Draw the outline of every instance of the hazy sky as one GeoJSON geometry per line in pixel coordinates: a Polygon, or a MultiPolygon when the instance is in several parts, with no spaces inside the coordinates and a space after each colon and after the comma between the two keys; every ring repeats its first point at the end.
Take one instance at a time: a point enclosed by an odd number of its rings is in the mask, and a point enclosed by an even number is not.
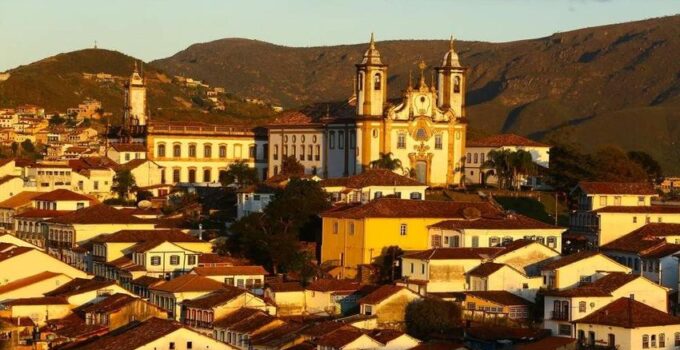
{"type": "Polygon", "coordinates": [[[452,33],[463,40],[508,41],[545,36],[560,31],[675,14],[680,13],[680,0],[474,0],[470,1],[440,0],[306,0],[250,0],[244,1],[206,0],[0,0],[0,71],[38,60],[58,53],[91,47],[96,39],[101,48],[114,49],[147,61],[172,55],[193,43],[204,42],[227,37],[245,37],[291,46],[311,46],[366,42],[371,31],[375,31],[377,40],[394,39],[446,39],[452,33]]]}

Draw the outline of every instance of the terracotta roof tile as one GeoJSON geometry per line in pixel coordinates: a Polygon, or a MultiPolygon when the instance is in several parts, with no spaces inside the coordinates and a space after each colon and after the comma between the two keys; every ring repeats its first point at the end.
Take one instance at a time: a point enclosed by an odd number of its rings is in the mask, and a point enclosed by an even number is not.
{"type": "Polygon", "coordinates": [[[211,253],[206,254],[201,254],[198,259],[198,266],[206,267],[215,266],[237,266],[248,265],[249,261],[247,259],[229,256],[227,256],[211,253]]]}
{"type": "Polygon", "coordinates": [[[462,202],[444,201],[414,200],[390,198],[379,198],[363,205],[349,206],[331,209],[321,214],[322,217],[327,217],[360,219],[372,217],[381,218],[391,218],[395,217],[404,218],[436,218],[449,219],[470,217],[487,216],[498,213],[501,211],[487,202],[462,202]]]}
{"type": "Polygon", "coordinates": [[[209,292],[223,288],[224,284],[205,277],[191,274],[187,274],[175,278],[158,285],[149,288],[152,290],[157,290],[172,293],[196,291],[196,292],[203,291],[209,292]]]}
{"type": "Polygon", "coordinates": [[[11,249],[4,251],[0,254],[0,262],[10,259],[14,257],[34,250],[34,248],[26,247],[16,247],[11,249]]]}
{"type": "Polygon", "coordinates": [[[224,285],[219,289],[205,295],[189,300],[184,300],[183,305],[187,307],[206,309],[221,305],[235,298],[248,293],[246,290],[230,286],[224,285]]]}
{"type": "Polygon", "coordinates": [[[418,252],[403,255],[403,258],[427,260],[437,260],[472,259],[477,259],[481,260],[496,256],[496,255],[505,249],[501,247],[492,247],[488,248],[484,247],[485,248],[436,248],[418,252]]]}
{"type": "Polygon", "coordinates": [[[500,305],[510,306],[515,305],[531,305],[532,303],[523,298],[520,297],[507,291],[469,291],[464,293],[467,295],[490,301],[500,305]]]}
{"type": "Polygon", "coordinates": [[[361,304],[377,304],[390,297],[404,290],[408,290],[405,287],[393,285],[383,285],[381,286],[358,301],[361,304]]]}
{"type": "Polygon", "coordinates": [[[136,349],[141,347],[176,331],[184,327],[179,323],[171,320],[165,320],[157,318],[152,318],[143,322],[134,324],[130,326],[121,328],[93,340],[89,341],[82,345],[77,347],[80,350],[107,350],[136,349]]]}
{"type": "Polygon", "coordinates": [[[680,224],[658,223],[648,224],[600,247],[604,251],[617,251],[634,253],[646,258],[656,258],[671,255],[680,251],[680,245],[667,242],[665,236],[680,236],[680,224]]]}
{"type": "Polygon", "coordinates": [[[591,283],[585,284],[568,289],[562,290],[547,290],[544,295],[567,297],[578,297],[587,296],[598,297],[611,296],[614,291],[637,279],[642,277],[638,275],[630,274],[619,272],[612,272],[602,277],[591,283]]]}
{"type": "Polygon", "coordinates": [[[340,329],[333,332],[324,336],[317,340],[317,344],[323,347],[327,347],[337,349],[339,349],[348,344],[354,341],[365,334],[362,331],[356,328],[347,328],[345,329],[340,329]]]}
{"type": "Polygon", "coordinates": [[[640,302],[627,298],[620,298],[615,301],[605,306],[583,318],[573,322],[575,323],[594,324],[627,328],[652,327],[666,325],[671,325],[680,324],[680,318],[661,311],[640,302]]]}
{"type": "Polygon", "coordinates": [[[163,279],[155,277],[149,276],[142,276],[132,280],[132,282],[130,283],[137,285],[148,287],[154,286],[161,283],[165,282],[163,279]]]}
{"type": "Polygon", "coordinates": [[[1,202],[0,203],[0,208],[5,208],[14,209],[25,206],[30,205],[33,198],[43,194],[44,192],[27,191],[23,191],[1,202]]]}
{"type": "Polygon", "coordinates": [[[140,302],[147,303],[147,306],[152,306],[149,303],[137,297],[126,294],[121,293],[118,293],[108,296],[102,300],[92,304],[80,308],[80,312],[90,313],[88,312],[102,313],[106,313],[113,312],[119,310],[128,305],[136,302],[140,302]]]}
{"type": "Polygon", "coordinates": [[[66,224],[140,224],[149,223],[147,221],[122,212],[105,204],[98,204],[92,206],[77,210],[66,215],[48,220],[48,222],[66,224]]]}
{"type": "Polygon", "coordinates": [[[39,195],[32,200],[41,201],[91,201],[93,198],[65,189],[58,189],[39,195]]]}
{"type": "Polygon", "coordinates": [[[370,186],[421,186],[426,187],[427,185],[421,183],[411,178],[400,175],[392,171],[384,169],[369,169],[357,175],[341,178],[325,179],[319,182],[322,187],[334,187],[339,186],[356,189],[364,188],[370,186]]]}
{"type": "Polygon", "coordinates": [[[274,282],[267,285],[272,291],[277,292],[300,292],[305,290],[300,283],[296,282],[274,282]]]}
{"type": "Polygon", "coordinates": [[[15,299],[8,301],[2,302],[3,305],[10,306],[38,305],[69,305],[68,301],[62,297],[34,297],[32,298],[23,298],[15,299]]]}
{"type": "Polygon", "coordinates": [[[614,195],[618,194],[641,195],[655,195],[657,194],[652,184],[646,182],[628,183],[606,182],[597,182],[581,181],[577,186],[587,194],[597,194],[614,195]]]}
{"type": "Polygon", "coordinates": [[[542,266],[542,270],[552,270],[560,268],[580,261],[601,254],[596,251],[583,251],[568,255],[567,255],[555,260],[553,260],[542,266]]]}
{"type": "Polygon", "coordinates": [[[211,276],[234,275],[268,275],[268,272],[261,266],[234,266],[212,267],[195,267],[192,271],[196,274],[202,276],[211,276]]]}
{"type": "Polygon", "coordinates": [[[53,218],[66,215],[73,211],[56,210],[36,209],[30,209],[25,211],[14,216],[16,218],[53,218]]]}
{"type": "Polygon", "coordinates": [[[549,336],[531,343],[519,344],[515,346],[515,350],[550,350],[567,349],[572,344],[576,342],[577,340],[573,338],[554,336],[549,336]]]}
{"type": "Polygon", "coordinates": [[[265,312],[261,310],[249,308],[241,308],[228,314],[222,318],[213,322],[214,327],[223,328],[228,328],[237,323],[245,319],[261,314],[265,314],[265,312]]]}
{"type": "Polygon", "coordinates": [[[518,214],[513,214],[511,215],[496,215],[489,217],[481,217],[472,219],[452,220],[447,220],[428,226],[432,228],[436,228],[453,230],[462,229],[490,229],[515,230],[538,229],[560,229],[560,227],[546,223],[518,214]]]}
{"type": "Polygon", "coordinates": [[[389,329],[374,329],[369,332],[369,334],[372,338],[378,341],[383,344],[386,344],[402,336],[406,335],[406,333],[397,330],[389,329]]]}
{"type": "Polygon", "coordinates": [[[479,265],[466,273],[471,276],[482,277],[487,277],[499,270],[507,265],[504,264],[500,264],[492,262],[486,262],[479,265]]]}
{"type": "Polygon", "coordinates": [[[273,348],[277,348],[300,337],[299,332],[307,326],[299,323],[285,323],[285,324],[263,332],[256,335],[251,338],[251,343],[256,346],[268,347],[273,348]]]}
{"type": "Polygon", "coordinates": [[[537,142],[527,138],[514,134],[499,134],[486,137],[475,140],[468,140],[466,146],[469,147],[492,147],[513,146],[536,147],[551,147],[548,145],[543,143],[537,142]]]}
{"type": "Polygon", "coordinates": [[[17,178],[21,178],[19,176],[7,175],[0,177],[0,185],[4,184],[4,183],[8,182],[13,179],[17,178]]]}
{"type": "Polygon", "coordinates": [[[359,290],[361,286],[358,282],[351,280],[325,279],[319,279],[314,281],[307,286],[307,289],[310,290],[322,292],[340,292],[355,291],[359,290]]]}
{"type": "Polygon", "coordinates": [[[40,273],[19,279],[13,281],[2,285],[0,285],[0,294],[2,294],[17,290],[31,285],[40,282],[53,278],[63,274],[59,273],[46,271],[40,273]]]}
{"type": "Polygon", "coordinates": [[[203,242],[195,237],[180,230],[170,229],[150,229],[148,230],[123,230],[108,234],[95,237],[91,241],[95,243],[104,243],[108,242],[117,243],[127,243],[140,242],[152,240],[157,241],[159,240],[173,242],[203,242]]]}
{"type": "Polygon", "coordinates": [[[96,277],[92,279],[76,278],[65,284],[51,291],[43,294],[46,296],[56,296],[67,297],[92,291],[108,287],[116,284],[115,281],[96,277]]]}
{"type": "Polygon", "coordinates": [[[114,149],[119,152],[146,152],[146,148],[143,144],[137,143],[115,143],[110,146],[114,149]]]}

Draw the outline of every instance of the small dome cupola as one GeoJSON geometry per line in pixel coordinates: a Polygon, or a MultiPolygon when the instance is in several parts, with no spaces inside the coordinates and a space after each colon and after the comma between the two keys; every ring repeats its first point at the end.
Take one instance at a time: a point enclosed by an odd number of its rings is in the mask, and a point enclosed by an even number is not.
{"type": "Polygon", "coordinates": [[[462,67],[459,60],[459,57],[454,48],[454,39],[453,34],[450,39],[450,46],[449,50],[445,55],[443,60],[442,67],[462,67]]]}
{"type": "Polygon", "coordinates": [[[382,65],[382,62],[380,53],[377,49],[375,44],[374,35],[375,34],[371,33],[370,44],[369,42],[369,47],[364,54],[361,64],[372,65],[382,65]]]}

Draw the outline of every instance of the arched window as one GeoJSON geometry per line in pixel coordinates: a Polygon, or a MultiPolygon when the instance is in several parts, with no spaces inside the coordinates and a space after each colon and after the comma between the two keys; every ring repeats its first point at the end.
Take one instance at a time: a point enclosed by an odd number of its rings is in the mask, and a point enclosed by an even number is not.
{"type": "Polygon", "coordinates": [[[315,160],[318,161],[320,160],[320,145],[315,145],[316,149],[315,160]]]}
{"type": "Polygon", "coordinates": [[[646,334],[642,336],[642,348],[645,349],[649,348],[649,336],[646,334]]]}
{"type": "Polygon", "coordinates": [[[277,145],[274,146],[273,158],[274,160],[278,160],[279,152],[279,146],[277,145]]]}
{"type": "Polygon", "coordinates": [[[189,157],[194,158],[196,157],[197,153],[196,149],[197,149],[196,145],[194,144],[190,144],[188,149],[189,157]]]}
{"type": "Polygon", "coordinates": [[[203,171],[203,181],[206,182],[211,182],[211,169],[207,168],[206,167],[203,171]]]}
{"type": "Polygon", "coordinates": [[[181,157],[181,145],[179,144],[174,144],[173,147],[173,157],[177,158],[181,157]]]}
{"type": "Polygon", "coordinates": [[[305,149],[304,145],[300,145],[300,150],[299,159],[302,161],[304,161],[305,157],[305,149]]]}
{"type": "Polygon", "coordinates": [[[461,85],[461,80],[459,76],[455,76],[454,78],[454,82],[453,87],[454,93],[460,93],[461,85]]]}
{"type": "Polygon", "coordinates": [[[166,152],[166,148],[165,144],[159,144],[158,147],[157,152],[157,156],[160,157],[165,157],[166,152]]]}
{"type": "Polygon", "coordinates": [[[212,156],[212,145],[210,144],[204,144],[204,158],[211,158],[212,156]]]}
{"type": "Polygon", "coordinates": [[[376,73],[374,76],[374,90],[380,90],[381,88],[381,77],[380,73],[376,73]]]}
{"type": "Polygon", "coordinates": [[[227,156],[227,146],[225,145],[220,145],[219,148],[219,157],[222,158],[226,158],[227,156]]]}
{"type": "Polygon", "coordinates": [[[586,312],[586,302],[584,301],[580,301],[579,304],[579,312],[581,313],[586,312]]]}
{"type": "Polygon", "coordinates": [[[312,145],[308,145],[308,149],[307,160],[310,161],[312,160],[313,156],[313,147],[312,145]]]}

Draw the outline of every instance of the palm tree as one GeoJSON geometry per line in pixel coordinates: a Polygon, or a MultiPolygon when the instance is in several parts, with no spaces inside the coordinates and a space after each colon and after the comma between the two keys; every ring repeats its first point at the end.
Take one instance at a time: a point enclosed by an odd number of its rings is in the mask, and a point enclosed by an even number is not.
{"type": "Polygon", "coordinates": [[[520,177],[531,175],[536,171],[536,165],[533,160],[530,152],[523,150],[518,150],[509,154],[509,164],[511,165],[512,173],[512,184],[516,189],[519,188],[519,183],[520,177]]]}
{"type": "Polygon", "coordinates": [[[381,152],[379,158],[375,160],[370,163],[370,167],[376,169],[376,168],[385,169],[393,171],[399,169],[403,169],[401,161],[397,158],[393,158],[393,153],[390,152],[386,153],[381,152]]]}
{"type": "MultiPolygon", "coordinates": [[[[535,172],[536,166],[532,158],[531,153],[523,150],[512,151],[505,149],[493,150],[488,153],[488,160],[482,164],[482,169],[490,169],[494,171],[498,179],[498,184],[499,188],[513,188],[518,189],[520,184],[519,181],[522,176],[530,175],[535,172]]],[[[485,177],[489,175],[485,173],[485,177]]]]}

